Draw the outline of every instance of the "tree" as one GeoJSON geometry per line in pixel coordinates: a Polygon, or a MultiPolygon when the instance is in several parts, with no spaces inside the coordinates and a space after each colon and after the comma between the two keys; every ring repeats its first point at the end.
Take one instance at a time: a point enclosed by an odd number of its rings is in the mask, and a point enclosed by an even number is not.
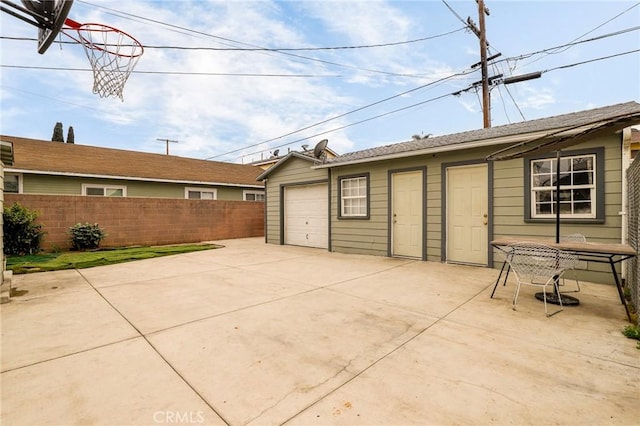
{"type": "Polygon", "coordinates": [[[50,140],[57,142],[64,142],[63,126],[62,122],[57,122],[55,125],[53,132],[52,139],[50,140]]]}
{"type": "Polygon", "coordinates": [[[68,129],[67,139],[67,143],[74,144],[74,130],[72,126],[71,125],[68,129]]]}

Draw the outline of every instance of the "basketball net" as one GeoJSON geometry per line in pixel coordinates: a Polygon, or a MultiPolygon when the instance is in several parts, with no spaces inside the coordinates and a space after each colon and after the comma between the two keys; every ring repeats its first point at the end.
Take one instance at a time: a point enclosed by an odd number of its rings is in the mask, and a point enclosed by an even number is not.
{"type": "Polygon", "coordinates": [[[134,38],[121,30],[107,25],[93,23],[81,24],[67,18],[65,23],[69,28],[62,29],[65,34],[81,44],[92,68],[94,81],[93,92],[101,97],[117,96],[124,102],[122,91],[126,82],[144,51],[143,46],[134,38]],[[68,30],[76,30],[78,39],[69,34],[68,30]]]}

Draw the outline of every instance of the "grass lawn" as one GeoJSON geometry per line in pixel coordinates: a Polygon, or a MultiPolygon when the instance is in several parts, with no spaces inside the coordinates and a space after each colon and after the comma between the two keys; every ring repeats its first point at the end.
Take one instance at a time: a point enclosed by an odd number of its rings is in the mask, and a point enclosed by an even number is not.
{"type": "Polygon", "coordinates": [[[16,256],[8,256],[6,270],[12,270],[14,274],[19,274],[69,269],[79,269],[164,256],[219,248],[221,247],[213,244],[192,244],[190,245],[183,245],[113,249],[103,249],[96,251],[78,251],[54,253],[44,253],[36,255],[16,256]]]}

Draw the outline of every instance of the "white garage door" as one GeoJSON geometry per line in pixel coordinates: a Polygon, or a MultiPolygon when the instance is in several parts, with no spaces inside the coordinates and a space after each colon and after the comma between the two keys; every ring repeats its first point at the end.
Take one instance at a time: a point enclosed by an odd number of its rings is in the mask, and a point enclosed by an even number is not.
{"type": "Polygon", "coordinates": [[[315,185],[293,186],[285,188],[284,195],[284,244],[323,248],[328,248],[328,184],[313,184],[315,185]]]}

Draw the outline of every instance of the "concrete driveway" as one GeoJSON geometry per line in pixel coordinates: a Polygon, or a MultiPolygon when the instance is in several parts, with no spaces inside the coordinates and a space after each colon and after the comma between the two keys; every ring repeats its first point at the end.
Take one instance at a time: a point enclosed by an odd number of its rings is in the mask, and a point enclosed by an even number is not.
{"type": "Polygon", "coordinates": [[[640,422],[640,350],[620,332],[627,323],[624,309],[613,286],[582,283],[581,304],[547,319],[530,286],[522,289],[517,312],[511,309],[512,284],[499,288],[494,299],[488,298],[498,270],[380,257],[348,255],[298,247],[266,245],[261,238],[224,241],[221,249],[89,269],[14,276],[13,284],[23,295],[2,306],[1,425],[152,425],[165,424],[296,425],[605,424],[631,425],[640,422]]]}

